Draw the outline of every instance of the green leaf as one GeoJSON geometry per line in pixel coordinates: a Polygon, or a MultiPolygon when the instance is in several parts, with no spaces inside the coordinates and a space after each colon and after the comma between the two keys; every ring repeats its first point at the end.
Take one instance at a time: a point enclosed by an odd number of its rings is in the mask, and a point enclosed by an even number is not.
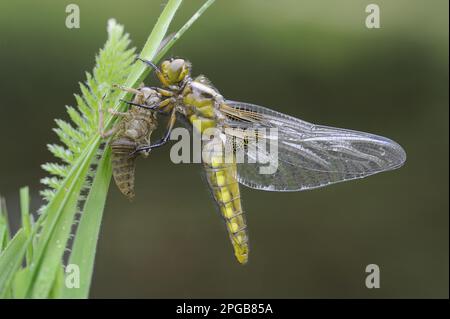
{"type": "Polygon", "coordinates": [[[65,276],[64,267],[61,265],[58,269],[51,289],[48,297],[54,299],[61,298],[62,292],[65,286],[65,276]]]}
{"type": "MultiPolygon", "coordinates": [[[[86,73],[86,82],[80,84],[82,95],[75,95],[77,107],[66,107],[67,111],[72,123],[60,119],[56,120],[58,127],[54,130],[64,145],[48,145],[49,150],[58,158],[67,164],[49,163],[43,165],[44,169],[60,178],[67,178],[74,164],[82,155],[84,150],[94,145],[99,145],[98,124],[98,105],[102,97],[106,92],[109,101],[115,101],[120,92],[111,91],[113,84],[122,83],[131,70],[130,66],[133,61],[133,50],[128,48],[130,42],[128,34],[124,33],[124,28],[111,19],[108,23],[108,39],[105,45],[96,58],[96,65],[92,73],[86,73]]],[[[45,178],[41,180],[51,190],[42,192],[46,198],[53,200],[54,192],[62,187],[62,180],[54,178],[45,178]]],[[[87,180],[84,186],[88,188],[89,184],[87,180]]],[[[89,165],[94,164],[89,161],[89,165]]]]}
{"type": "Polygon", "coordinates": [[[216,0],[209,0],[204,3],[190,19],[173,35],[165,46],[158,53],[155,60],[158,61],[166,54],[177,40],[181,38],[181,37],[193,24],[215,1],[216,0]]]}
{"type": "Polygon", "coordinates": [[[34,261],[30,268],[32,272],[31,283],[26,296],[34,298],[47,298],[49,294],[53,284],[57,270],[61,264],[62,257],[66,247],[74,220],[79,196],[87,175],[89,168],[89,164],[95,156],[96,146],[86,150],[86,155],[80,157],[79,162],[73,168],[74,173],[70,175],[64,182],[62,188],[58,190],[55,196],[46,208],[47,213],[45,217],[45,222],[39,235],[39,239],[36,248],[34,261]]]}
{"type": "MultiPolygon", "coordinates": [[[[29,189],[28,187],[24,187],[20,189],[20,203],[21,211],[22,227],[27,237],[31,238],[32,234],[32,228],[31,224],[32,224],[29,205],[30,204],[29,193],[29,189]]],[[[33,248],[30,244],[27,250],[26,257],[27,264],[28,266],[31,262],[32,260],[33,248]]]]}
{"type": "Polygon", "coordinates": [[[29,282],[31,277],[31,273],[29,268],[25,268],[18,271],[17,271],[14,277],[12,287],[13,294],[11,295],[16,299],[21,299],[25,298],[28,285],[29,282]]]}
{"type": "Polygon", "coordinates": [[[68,167],[65,165],[58,164],[54,163],[46,163],[41,166],[42,168],[51,174],[56,176],[65,178],[67,176],[68,172],[68,167]]]}
{"type": "Polygon", "coordinates": [[[0,223],[0,253],[3,251],[7,244],[9,239],[8,232],[6,225],[2,223],[0,223]]]}
{"type": "Polygon", "coordinates": [[[10,238],[10,233],[8,219],[6,204],[4,198],[0,196],[0,253],[4,250],[8,243],[10,238]]]}
{"type": "Polygon", "coordinates": [[[64,288],[62,298],[87,298],[88,296],[93,270],[97,243],[108,189],[111,177],[111,150],[108,148],[99,164],[95,178],[90,192],[84,207],[83,213],[79,222],[69,261],[69,264],[73,264],[78,266],[80,270],[80,288],[64,288]]]}
{"type": "Polygon", "coordinates": [[[20,267],[30,240],[30,239],[25,232],[24,229],[20,229],[9,243],[5,249],[0,255],[0,298],[5,298],[8,294],[10,290],[10,286],[12,282],[13,277],[20,267]]]}

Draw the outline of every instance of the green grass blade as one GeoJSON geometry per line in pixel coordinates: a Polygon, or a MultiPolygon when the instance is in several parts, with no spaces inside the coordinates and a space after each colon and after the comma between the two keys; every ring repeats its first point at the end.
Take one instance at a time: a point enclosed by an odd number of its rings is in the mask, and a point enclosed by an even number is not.
{"type": "Polygon", "coordinates": [[[6,203],[3,197],[0,196],[0,253],[4,250],[8,243],[10,238],[10,234],[8,218],[6,203]]]}
{"type": "Polygon", "coordinates": [[[5,250],[1,253],[0,258],[0,298],[5,298],[10,292],[10,286],[12,282],[13,278],[15,274],[19,269],[22,262],[31,237],[27,236],[27,235],[23,229],[20,229],[9,243],[5,250]]]}
{"type": "Polygon", "coordinates": [[[65,286],[65,274],[64,267],[62,264],[58,269],[54,280],[53,285],[49,293],[49,298],[56,299],[61,298],[62,292],[65,286]]]}
{"type": "Polygon", "coordinates": [[[66,186],[60,189],[53,200],[49,204],[47,208],[49,211],[39,238],[39,242],[36,248],[36,257],[31,267],[32,275],[30,285],[27,296],[34,298],[47,298],[50,292],[63,256],[70,234],[72,225],[74,221],[79,196],[84,183],[91,163],[95,156],[96,149],[95,145],[86,150],[86,155],[80,157],[81,162],[73,168],[76,172],[70,175],[66,180],[66,186]]]}
{"type": "MultiPolygon", "coordinates": [[[[29,188],[28,187],[24,187],[20,189],[20,202],[21,212],[22,228],[23,228],[26,235],[26,236],[31,237],[32,231],[31,222],[31,218],[29,206],[30,206],[29,192],[29,188]]],[[[33,248],[32,245],[29,245],[29,246],[26,253],[26,260],[28,266],[31,263],[32,259],[33,248]]]]}
{"type": "Polygon", "coordinates": [[[94,265],[96,248],[107,194],[109,187],[112,172],[111,167],[110,148],[108,148],[99,164],[93,184],[85,204],[81,218],[79,222],[69,261],[69,264],[73,264],[78,266],[80,270],[80,288],[73,288],[63,287],[62,298],[87,298],[88,296],[94,265]]]}
{"type": "Polygon", "coordinates": [[[146,42],[140,54],[141,57],[150,60],[154,58],[161,42],[162,42],[166,34],[170,24],[174,17],[176,12],[180,6],[183,0],[169,0],[164,9],[153,28],[151,33],[146,42]]]}
{"type": "Polygon", "coordinates": [[[8,242],[8,233],[7,227],[6,225],[0,222],[0,253],[3,251],[6,246],[8,242]]]}
{"type": "Polygon", "coordinates": [[[209,0],[204,3],[190,19],[173,35],[168,42],[161,50],[157,55],[155,59],[157,61],[161,59],[170,49],[177,40],[181,38],[181,37],[193,24],[215,1],[216,0],[209,0]]]}
{"type": "Polygon", "coordinates": [[[29,268],[23,268],[16,272],[13,279],[12,288],[12,293],[13,291],[12,297],[16,299],[21,299],[25,298],[28,287],[28,284],[30,280],[30,277],[31,273],[29,268]]]}

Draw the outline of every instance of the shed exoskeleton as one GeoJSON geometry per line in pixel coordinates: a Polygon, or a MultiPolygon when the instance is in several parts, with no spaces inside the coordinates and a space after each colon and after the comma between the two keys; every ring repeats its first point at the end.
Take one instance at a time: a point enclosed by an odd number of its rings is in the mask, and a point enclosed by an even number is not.
{"type": "MultiPolygon", "coordinates": [[[[117,124],[111,129],[105,132],[103,126],[104,117],[103,112],[103,102],[99,106],[99,130],[101,137],[105,139],[111,136],[110,146],[112,151],[112,167],[114,180],[121,193],[131,200],[134,198],[135,162],[137,156],[141,155],[147,157],[150,151],[135,153],[138,148],[147,145],[151,142],[151,136],[153,132],[157,127],[157,116],[155,111],[142,108],[131,105],[127,112],[117,112],[111,109],[108,110],[111,114],[122,117],[117,124]]],[[[150,88],[142,86],[139,89],[127,88],[117,85],[116,87],[122,90],[135,94],[133,102],[141,104],[152,104],[159,103],[161,99],[160,94],[154,90],[150,88]]]]}

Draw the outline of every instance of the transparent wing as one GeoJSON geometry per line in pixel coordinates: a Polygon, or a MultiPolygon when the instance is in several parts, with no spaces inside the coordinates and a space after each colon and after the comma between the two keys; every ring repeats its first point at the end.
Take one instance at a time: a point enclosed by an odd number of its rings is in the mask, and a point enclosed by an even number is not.
{"type": "Polygon", "coordinates": [[[219,108],[226,117],[224,128],[227,144],[232,144],[235,150],[245,150],[246,160],[242,163],[238,163],[238,179],[241,184],[252,188],[273,191],[294,191],[305,190],[324,186],[335,183],[364,177],[381,172],[395,169],[403,165],[406,159],[406,155],[402,147],[395,142],[387,138],[367,133],[344,129],[315,125],[261,106],[233,101],[227,101],[219,108]],[[249,130],[261,130],[268,132],[271,128],[276,128],[278,136],[270,133],[248,133],[249,130]],[[251,147],[252,143],[260,141],[266,144],[265,148],[251,147]],[[276,141],[277,151],[271,149],[270,142],[276,141]]]}

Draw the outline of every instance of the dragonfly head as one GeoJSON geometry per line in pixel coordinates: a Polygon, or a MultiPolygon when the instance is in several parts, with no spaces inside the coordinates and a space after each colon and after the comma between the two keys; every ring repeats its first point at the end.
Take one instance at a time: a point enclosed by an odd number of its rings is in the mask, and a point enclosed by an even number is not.
{"type": "Polygon", "coordinates": [[[166,78],[169,85],[173,85],[177,84],[185,79],[190,73],[191,68],[191,64],[187,61],[181,58],[172,58],[162,62],[161,67],[161,71],[165,78],[166,78]]]}

